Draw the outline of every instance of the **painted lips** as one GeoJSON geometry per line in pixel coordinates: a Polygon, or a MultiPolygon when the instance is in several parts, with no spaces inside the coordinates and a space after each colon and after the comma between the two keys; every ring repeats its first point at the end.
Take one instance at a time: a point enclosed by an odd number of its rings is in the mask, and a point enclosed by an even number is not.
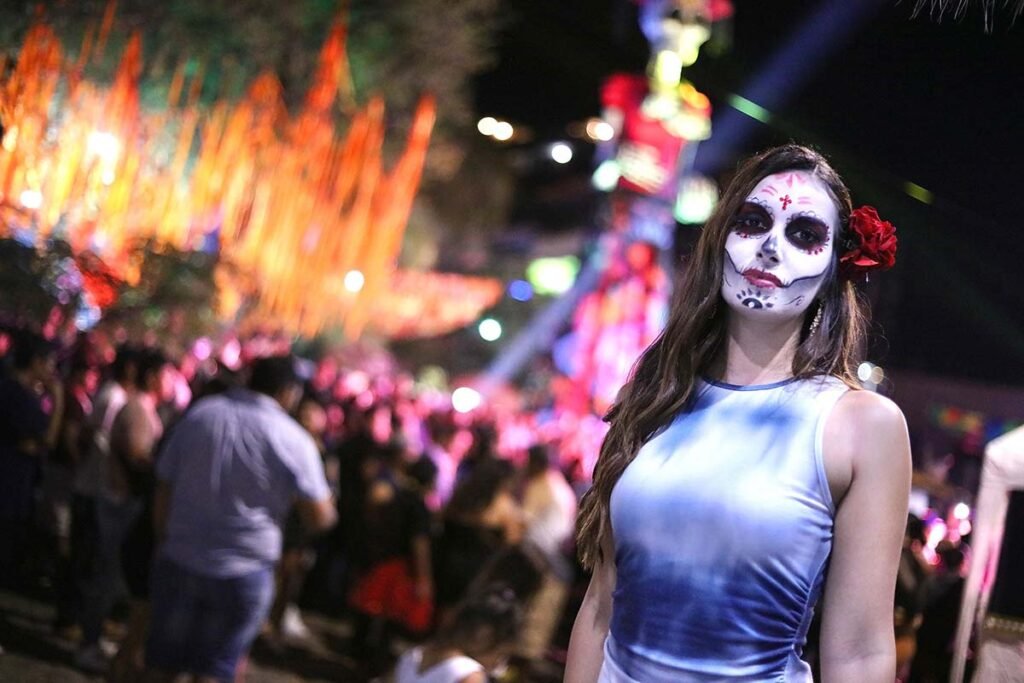
{"type": "Polygon", "coordinates": [[[743,277],[752,285],[756,287],[763,288],[783,287],[782,281],[774,274],[756,269],[749,269],[742,272],[743,277]]]}

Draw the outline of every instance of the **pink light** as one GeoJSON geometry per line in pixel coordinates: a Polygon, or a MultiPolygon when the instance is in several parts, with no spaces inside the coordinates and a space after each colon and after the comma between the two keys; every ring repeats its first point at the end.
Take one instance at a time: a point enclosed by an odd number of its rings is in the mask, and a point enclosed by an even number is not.
{"type": "Polygon", "coordinates": [[[242,350],[241,345],[237,339],[232,339],[224,345],[221,351],[220,358],[221,362],[228,368],[232,370],[237,370],[240,366],[242,350]]]}
{"type": "Polygon", "coordinates": [[[946,538],[947,526],[941,519],[936,519],[935,521],[928,530],[926,546],[932,550],[936,548],[939,542],[946,538]]]}
{"type": "Polygon", "coordinates": [[[357,395],[367,391],[370,384],[370,380],[367,374],[359,371],[355,371],[348,374],[343,381],[343,385],[350,395],[357,395]]]}
{"type": "Polygon", "coordinates": [[[204,361],[208,359],[212,352],[212,345],[209,339],[205,337],[201,337],[195,341],[192,352],[195,358],[200,361],[204,361]]]}

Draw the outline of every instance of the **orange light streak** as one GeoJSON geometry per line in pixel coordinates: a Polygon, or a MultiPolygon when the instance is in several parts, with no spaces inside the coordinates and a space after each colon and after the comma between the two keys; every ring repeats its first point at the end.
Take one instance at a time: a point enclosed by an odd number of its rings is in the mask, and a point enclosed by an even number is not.
{"type": "MultiPolygon", "coordinates": [[[[40,191],[44,204],[32,217],[40,240],[60,226],[75,251],[99,253],[123,279],[139,277],[133,250],[142,239],[187,250],[215,241],[227,270],[219,273],[223,311],[231,316],[248,297],[247,321],[310,335],[330,325],[340,325],[352,339],[371,329],[409,336],[416,325],[407,314],[399,326],[383,323],[398,299],[408,312],[417,293],[395,266],[420,179],[435,119],[436,103],[426,96],[417,107],[405,147],[390,168],[384,162],[385,107],[378,97],[353,113],[344,132],[334,123],[339,99],[351,96],[343,24],[334,25],[324,44],[313,83],[300,110],[292,117],[284,106],[281,84],[272,73],[260,74],[239,102],[219,100],[204,109],[198,104],[205,74],[202,64],[186,85],[183,64],[171,78],[166,111],[148,112],[139,105],[139,80],[143,71],[141,37],[134,33],[123,50],[112,84],[104,90],[81,78],[84,58],[99,59],[112,31],[114,2],[109,4],[98,32],[88,31],[76,63],[67,62],[56,35],[42,22],[29,29],[14,70],[0,85],[0,110],[5,132],[0,149],[0,202],[15,206],[24,190],[40,191]],[[366,283],[359,293],[347,292],[341,283],[349,270],[360,270],[366,283]]],[[[434,296],[460,296],[460,291],[436,285],[420,288],[423,307],[443,311],[427,325],[433,330],[465,324],[501,294],[497,281],[473,280],[477,294],[448,309],[428,299],[434,296]]]]}

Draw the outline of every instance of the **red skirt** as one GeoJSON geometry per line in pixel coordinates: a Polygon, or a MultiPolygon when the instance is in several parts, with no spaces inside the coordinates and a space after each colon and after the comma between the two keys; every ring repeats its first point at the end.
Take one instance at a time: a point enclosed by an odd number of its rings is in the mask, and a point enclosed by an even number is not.
{"type": "Polygon", "coordinates": [[[417,598],[415,591],[415,584],[408,562],[404,559],[400,558],[384,562],[369,569],[355,584],[350,594],[350,605],[368,615],[380,617],[399,623],[416,632],[424,632],[431,626],[433,615],[433,601],[417,598]]]}

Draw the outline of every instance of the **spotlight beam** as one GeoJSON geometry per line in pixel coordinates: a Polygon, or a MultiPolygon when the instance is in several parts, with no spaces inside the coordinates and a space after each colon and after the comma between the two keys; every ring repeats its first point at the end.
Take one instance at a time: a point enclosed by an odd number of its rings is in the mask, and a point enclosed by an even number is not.
{"type": "MultiPolygon", "coordinates": [[[[889,0],[824,0],[796,29],[784,44],[741,90],[742,101],[753,103],[761,110],[778,111],[826,63],[829,56],[843,46],[850,37],[881,8],[890,4],[889,0]]],[[[712,120],[712,136],[700,145],[694,169],[703,175],[712,175],[734,161],[738,152],[755,130],[755,121],[760,119],[733,106],[719,108],[712,120]]]]}
{"type": "MultiPolygon", "coordinates": [[[[810,79],[831,53],[835,51],[865,22],[884,5],[889,5],[889,0],[823,0],[815,12],[806,18],[784,45],[743,89],[742,97],[768,111],[779,108],[810,79]]],[[[552,346],[558,332],[584,294],[597,285],[603,260],[596,254],[587,261],[571,290],[540,312],[497,356],[480,380],[478,388],[483,394],[515,378],[534,354],[552,346]]],[[[711,176],[734,159],[738,151],[754,131],[753,118],[733,107],[722,107],[712,120],[713,135],[698,146],[692,168],[698,173],[711,176]]]]}

